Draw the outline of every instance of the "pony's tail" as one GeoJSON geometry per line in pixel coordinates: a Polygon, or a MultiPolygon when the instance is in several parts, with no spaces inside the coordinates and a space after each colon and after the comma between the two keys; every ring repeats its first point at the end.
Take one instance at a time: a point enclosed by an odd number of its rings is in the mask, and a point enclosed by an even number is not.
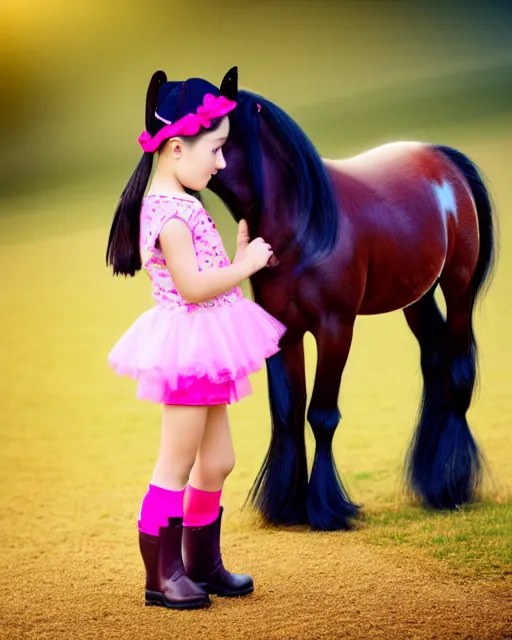
{"type": "Polygon", "coordinates": [[[483,178],[481,169],[463,153],[449,146],[435,145],[434,148],[445,155],[461,171],[468,183],[473,196],[478,217],[480,242],[479,256],[475,272],[472,279],[473,300],[486,291],[491,281],[495,266],[497,253],[496,222],[492,200],[483,178]]]}
{"type": "MultiPolygon", "coordinates": [[[[112,265],[114,275],[120,274],[133,276],[141,267],[141,261],[139,247],[140,223],[140,210],[143,198],[153,167],[153,154],[145,151],[129,181],[122,193],[116,209],[108,240],[106,255],[107,266],[112,265]]],[[[148,87],[146,98],[146,115],[145,119],[147,131],[154,135],[160,126],[154,115],[156,110],[159,90],[161,85],[167,81],[166,74],[162,71],[158,71],[153,74],[148,87]]]]}

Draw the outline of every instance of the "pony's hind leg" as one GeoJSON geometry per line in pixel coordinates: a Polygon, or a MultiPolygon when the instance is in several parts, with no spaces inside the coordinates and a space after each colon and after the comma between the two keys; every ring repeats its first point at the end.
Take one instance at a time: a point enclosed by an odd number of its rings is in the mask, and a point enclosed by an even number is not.
{"type": "Polygon", "coordinates": [[[307,507],[311,529],[324,530],[351,529],[353,519],[359,515],[360,506],[352,503],[343,485],[336,468],[332,450],[332,441],[341,416],[338,407],[338,397],[343,369],[346,363],[351,345],[353,330],[353,320],[345,322],[326,323],[315,334],[318,353],[317,367],[312,397],[309,407],[307,417],[312,429],[316,442],[315,453],[308,490],[307,507]]]}
{"type": "Polygon", "coordinates": [[[416,431],[407,455],[406,470],[409,487],[425,505],[435,508],[450,509],[472,500],[480,479],[480,454],[469,429],[466,414],[472,395],[476,371],[476,350],[471,323],[473,304],[473,299],[469,287],[464,294],[446,297],[447,319],[443,318],[435,300],[433,289],[420,300],[404,310],[407,321],[420,345],[423,380],[423,391],[420,415],[416,431]]]}
{"type": "Polygon", "coordinates": [[[305,436],[306,385],[304,363],[303,338],[289,333],[283,338],[280,351],[267,361],[267,372],[272,428],[271,441],[265,459],[249,494],[248,499],[262,514],[270,522],[277,525],[307,524],[306,504],[308,485],[308,477],[305,436]]]}
{"type": "Polygon", "coordinates": [[[441,284],[446,300],[449,368],[450,374],[450,413],[449,420],[450,442],[452,449],[450,474],[449,479],[454,488],[449,495],[448,504],[451,508],[461,504],[473,501],[477,496],[481,480],[482,464],[482,455],[471,433],[466,414],[472,401],[478,370],[478,352],[473,327],[473,313],[475,298],[471,285],[467,287],[462,294],[452,293],[441,278],[441,284]]]}

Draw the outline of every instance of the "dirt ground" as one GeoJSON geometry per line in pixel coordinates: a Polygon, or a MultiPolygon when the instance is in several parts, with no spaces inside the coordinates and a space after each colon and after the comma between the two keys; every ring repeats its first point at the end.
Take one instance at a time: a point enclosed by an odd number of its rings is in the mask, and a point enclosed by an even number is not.
{"type": "Polygon", "coordinates": [[[234,570],[251,572],[255,581],[255,592],[248,597],[235,599],[212,598],[213,604],[208,610],[180,612],[144,606],[143,591],[144,576],[134,532],[112,530],[103,536],[83,536],[81,521],[66,535],[57,534],[50,522],[43,519],[33,521],[33,534],[46,542],[44,547],[34,541],[22,549],[17,547],[14,534],[8,544],[12,545],[10,576],[3,575],[0,638],[50,639],[79,637],[83,640],[114,639],[224,638],[229,639],[293,640],[346,638],[441,639],[499,639],[512,637],[512,590],[510,582],[492,583],[467,581],[447,576],[437,562],[407,552],[377,548],[358,543],[356,533],[314,533],[297,530],[287,532],[244,526],[242,531],[227,531],[224,537],[223,552],[226,566],[234,570]]]}

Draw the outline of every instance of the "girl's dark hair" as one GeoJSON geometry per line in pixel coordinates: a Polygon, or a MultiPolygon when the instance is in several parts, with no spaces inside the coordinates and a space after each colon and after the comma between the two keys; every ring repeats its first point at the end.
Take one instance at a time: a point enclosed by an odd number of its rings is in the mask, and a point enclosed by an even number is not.
{"type": "MultiPolygon", "coordinates": [[[[112,265],[114,276],[119,274],[134,276],[141,268],[141,260],[139,246],[140,224],[140,211],[143,197],[149,181],[153,166],[154,153],[144,152],[142,157],[121,195],[115,212],[109,235],[106,254],[107,266],[112,265]]],[[[146,98],[145,123],[147,131],[153,136],[166,124],[155,117],[160,88],[168,80],[164,71],[158,71],[153,74],[148,87],[146,98]]],[[[217,130],[223,118],[213,119],[209,129],[201,128],[200,132],[193,136],[186,136],[186,140],[192,143],[206,132],[217,130]]],[[[175,83],[180,85],[178,112],[187,92],[186,83],[175,83]]],[[[159,152],[167,142],[165,140],[158,150],[159,152]]],[[[197,193],[187,190],[197,197],[197,193]]]]}

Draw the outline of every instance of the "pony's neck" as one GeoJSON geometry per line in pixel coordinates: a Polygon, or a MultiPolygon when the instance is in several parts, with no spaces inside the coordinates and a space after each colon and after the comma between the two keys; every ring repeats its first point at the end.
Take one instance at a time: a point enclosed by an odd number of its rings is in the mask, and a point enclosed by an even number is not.
{"type": "Polygon", "coordinates": [[[264,202],[260,218],[257,225],[256,234],[260,235],[272,245],[276,252],[281,248],[289,244],[296,235],[298,224],[298,212],[300,205],[292,189],[285,188],[294,179],[289,174],[290,168],[283,159],[283,154],[279,148],[279,142],[275,138],[266,124],[262,122],[261,127],[264,185],[264,202]]]}

